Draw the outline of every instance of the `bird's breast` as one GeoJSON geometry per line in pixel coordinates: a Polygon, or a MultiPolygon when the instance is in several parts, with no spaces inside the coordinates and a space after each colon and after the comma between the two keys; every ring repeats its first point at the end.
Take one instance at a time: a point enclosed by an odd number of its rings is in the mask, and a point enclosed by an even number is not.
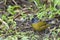
{"type": "Polygon", "coordinates": [[[43,30],[48,27],[47,23],[43,21],[40,22],[32,23],[32,27],[36,30],[39,31],[43,30]]]}

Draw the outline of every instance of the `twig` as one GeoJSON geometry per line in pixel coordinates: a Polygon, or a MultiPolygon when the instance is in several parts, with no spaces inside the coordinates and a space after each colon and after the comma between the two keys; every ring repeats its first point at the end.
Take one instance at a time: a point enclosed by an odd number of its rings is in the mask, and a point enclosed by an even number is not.
{"type": "Polygon", "coordinates": [[[14,5],[18,5],[16,1],[15,0],[11,0],[16,4],[14,5]]]}
{"type": "Polygon", "coordinates": [[[6,29],[9,29],[9,27],[7,23],[0,18],[0,21],[4,24],[6,24],[4,25],[8,28],[6,29]]]}
{"type": "Polygon", "coordinates": [[[4,0],[4,5],[6,5],[7,1],[8,0],[4,0]]]}
{"type": "Polygon", "coordinates": [[[18,18],[18,17],[23,15],[19,14],[15,16],[14,19],[18,18]]]}

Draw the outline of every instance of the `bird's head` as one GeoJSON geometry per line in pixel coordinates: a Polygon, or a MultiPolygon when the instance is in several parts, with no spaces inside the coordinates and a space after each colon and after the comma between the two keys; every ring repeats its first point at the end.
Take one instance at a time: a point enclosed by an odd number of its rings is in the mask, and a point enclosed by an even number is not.
{"type": "Polygon", "coordinates": [[[36,16],[38,15],[34,15],[31,21],[33,23],[35,23],[39,21],[38,17],[36,16]]]}

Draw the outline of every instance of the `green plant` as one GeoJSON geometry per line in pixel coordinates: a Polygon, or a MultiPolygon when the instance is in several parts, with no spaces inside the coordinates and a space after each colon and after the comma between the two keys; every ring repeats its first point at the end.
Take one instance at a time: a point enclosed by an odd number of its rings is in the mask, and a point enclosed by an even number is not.
{"type": "Polygon", "coordinates": [[[18,9],[22,7],[19,6],[9,6],[7,10],[8,12],[9,13],[13,15],[15,15],[16,14],[15,9],[18,9]]]}
{"type": "Polygon", "coordinates": [[[40,0],[33,0],[36,6],[39,7],[40,7],[40,0]]]}
{"type": "Polygon", "coordinates": [[[60,5],[60,1],[59,3],[60,0],[52,0],[53,4],[54,2],[54,7],[56,7],[56,5],[60,5]]]}
{"type": "Polygon", "coordinates": [[[2,20],[6,22],[8,25],[13,27],[14,29],[16,27],[16,23],[13,19],[13,16],[8,17],[5,15],[3,15],[2,18],[2,20]]]}
{"type": "Polygon", "coordinates": [[[9,36],[5,39],[3,40],[18,40],[16,36],[9,36]]]}
{"type": "Polygon", "coordinates": [[[9,25],[4,21],[1,19],[0,20],[0,24],[1,22],[0,27],[3,31],[4,30],[9,29],[9,25]]]}

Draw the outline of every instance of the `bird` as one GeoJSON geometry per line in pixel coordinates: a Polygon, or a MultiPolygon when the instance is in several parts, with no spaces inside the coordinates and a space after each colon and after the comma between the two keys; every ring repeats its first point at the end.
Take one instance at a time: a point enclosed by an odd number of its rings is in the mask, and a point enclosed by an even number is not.
{"type": "Polygon", "coordinates": [[[41,31],[49,27],[50,25],[45,21],[39,21],[39,20],[36,16],[35,14],[33,19],[32,17],[31,23],[32,22],[32,24],[31,24],[33,29],[37,31],[41,31]]]}

